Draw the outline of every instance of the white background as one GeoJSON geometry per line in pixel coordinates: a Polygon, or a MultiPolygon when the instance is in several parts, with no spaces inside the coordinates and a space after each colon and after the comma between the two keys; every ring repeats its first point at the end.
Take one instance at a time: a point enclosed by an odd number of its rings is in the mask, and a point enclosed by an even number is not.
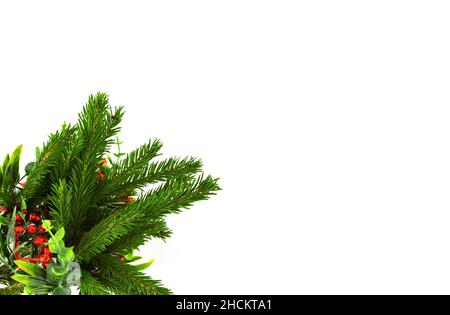
{"type": "Polygon", "coordinates": [[[78,1],[16,1],[0,1],[0,155],[11,152],[17,144],[24,143],[24,162],[32,159],[35,145],[40,145],[50,131],[57,129],[64,120],[73,121],[90,93],[108,91],[112,103],[127,105],[122,137],[127,151],[156,136],[165,142],[164,155],[194,155],[202,158],[207,172],[221,178],[222,192],[213,199],[196,204],[192,209],[168,220],[175,233],[167,243],[155,242],[144,249],[145,255],[156,260],[148,272],[179,294],[450,293],[450,163],[450,18],[449,1],[78,1]]]}

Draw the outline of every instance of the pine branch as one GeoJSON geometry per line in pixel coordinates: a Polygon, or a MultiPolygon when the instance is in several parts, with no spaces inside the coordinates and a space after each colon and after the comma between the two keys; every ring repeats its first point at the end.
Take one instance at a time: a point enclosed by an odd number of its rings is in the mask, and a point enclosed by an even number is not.
{"type": "Polygon", "coordinates": [[[145,196],[142,202],[145,209],[145,216],[148,218],[155,219],[173,213],[178,213],[183,209],[187,209],[195,202],[209,199],[209,197],[216,194],[216,192],[220,190],[218,183],[218,179],[215,179],[210,176],[205,177],[202,175],[196,178],[189,176],[183,179],[169,181],[155,189],[148,192],[145,196]]]}
{"type": "Polygon", "coordinates": [[[76,247],[75,250],[78,260],[87,262],[92,258],[101,253],[116,240],[137,228],[141,214],[137,209],[131,209],[128,211],[117,211],[102,220],[86,233],[76,247]]]}
{"type": "Polygon", "coordinates": [[[179,158],[169,158],[165,160],[154,162],[139,170],[135,170],[133,174],[126,179],[112,178],[111,183],[108,188],[108,196],[100,203],[105,204],[117,202],[123,199],[122,192],[130,191],[134,192],[137,190],[142,189],[148,185],[157,183],[163,181],[174,180],[195,174],[201,171],[202,163],[199,159],[192,157],[187,157],[183,159],[179,158]]]}
{"type": "Polygon", "coordinates": [[[70,177],[72,167],[76,158],[80,156],[81,147],[79,144],[79,139],[75,131],[65,142],[65,144],[61,151],[61,152],[57,161],[52,169],[52,171],[50,174],[51,183],[56,183],[62,180],[69,180],[69,175],[70,177]]]}
{"type": "Polygon", "coordinates": [[[62,227],[71,225],[69,221],[71,217],[69,213],[72,202],[72,196],[70,188],[64,179],[61,179],[58,183],[54,183],[51,188],[52,191],[49,199],[50,205],[50,213],[52,217],[56,231],[57,230],[62,227]]]}
{"type": "Polygon", "coordinates": [[[81,279],[80,292],[83,295],[106,295],[110,294],[108,288],[103,285],[97,278],[91,275],[92,274],[85,270],[82,270],[82,275],[81,279]]]}
{"type": "Polygon", "coordinates": [[[26,199],[29,207],[33,207],[46,198],[50,191],[51,182],[48,177],[49,177],[56,164],[62,160],[61,155],[67,146],[68,142],[75,132],[76,128],[69,125],[63,125],[61,132],[57,131],[56,133],[50,135],[47,143],[45,143],[42,150],[38,152],[37,160],[27,177],[27,183],[21,193],[21,196],[26,199]]]}
{"type": "Polygon", "coordinates": [[[142,225],[130,232],[125,235],[112,244],[114,245],[107,248],[107,252],[120,254],[121,255],[125,255],[131,252],[137,248],[143,245],[152,239],[157,238],[164,240],[164,241],[172,235],[172,231],[168,228],[166,223],[164,219],[159,219],[150,223],[142,225]]]}
{"type": "Polygon", "coordinates": [[[145,169],[149,162],[154,158],[159,155],[159,151],[162,146],[162,142],[158,139],[152,140],[147,143],[134,150],[128,154],[121,160],[118,163],[114,164],[108,179],[102,188],[101,186],[97,195],[97,201],[108,195],[119,196],[127,191],[139,188],[139,186],[137,185],[130,184],[136,176],[136,174],[140,174],[141,170],[145,169]]]}
{"type": "Polygon", "coordinates": [[[95,256],[103,252],[116,241],[125,235],[140,227],[147,225],[153,221],[159,219],[167,214],[180,212],[184,208],[189,208],[194,202],[207,199],[221,188],[217,185],[217,180],[209,176],[205,178],[201,176],[196,179],[191,177],[173,182],[169,182],[156,189],[149,192],[141,199],[127,205],[102,220],[84,235],[76,249],[75,248],[79,261],[88,261],[95,256]]]}
{"type": "Polygon", "coordinates": [[[110,292],[110,294],[117,295],[130,295],[129,291],[125,288],[116,280],[111,278],[103,277],[99,277],[99,280],[102,285],[107,288],[108,292],[110,292]]]}
{"type": "MultiPolygon", "coordinates": [[[[112,168],[100,163],[109,152],[119,131],[124,112],[122,107],[110,108],[108,97],[104,92],[90,96],[78,117],[78,123],[73,126],[64,124],[61,130],[52,134],[42,148],[37,150],[35,162],[26,166],[27,179],[25,187],[21,190],[16,187],[19,180],[19,162],[21,147],[17,148],[11,156],[7,155],[0,171],[0,205],[6,206],[1,210],[9,215],[14,208],[21,214],[25,206],[34,214],[41,215],[42,205],[48,205],[53,226],[60,231],[65,228],[64,240],[60,233],[62,245],[75,246],[76,257],[82,268],[81,294],[171,294],[169,290],[140,271],[138,267],[122,261],[117,257],[130,252],[154,238],[166,239],[172,234],[165,221],[165,216],[187,209],[195,202],[207,199],[219,190],[218,179],[202,175],[202,161],[194,157],[176,158],[154,161],[160,154],[162,143],[159,139],[152,140],[127,154],[117,154],[118,162],[111,162],[112,168]],[[149,192],[143,192],[148,185],[156,185],[149,192]],[[94,267],[97,273],[91,273],[94,267]]],[[[10,285],[0,289],[0,294],[19,294],[24,287],[9,280],[10,272],[15,269],[7,258],[13,259],[14,255],[5,250],[5,244],[14,244],[14,223],[16,210],[9,217],[3,217],[2,223],[5,227],[9,221],[8,237],[12,235],[12,242],[6,242],[0,233],[0,254],[4,265],[0,269],[0,283],[10,285]]],[[[22,218],[28,230],[32,214],[22,218]]],[[[45,210],[42,216],[48,216],[45,210]]]]}
{"type": "Polygon", "coordinates": [[[76,243],[76,239],[82,234],[81,227],[87,215],[88,210],[95,207],[94,197],[96,194],[98,180],[96,172],[98,164],[105,153],[109,151],[109,147],[113,142],[113,138],[120,130],[119,125],[123,117],[123,108],[119,107],[112,111],[110,107],[107,95],[103,93],[98,93],[95,97],[91,95],[88,101],[79,116],[78,125],[78,134],[79,142],[76,150],[80,152],[80,156],[75,159],[71,174],[72,198],[72,203],[70,211],[70,218],[66,221],[71,224],[66,227],[68,243],[76,243]]]}
{"type": "Polygon", "coordinates": [[[171,291],[163,287],[160,281],[152,279],[135,268],[134,266],[120,260],[117,256],[109,255],[102,255],[97,257],[93,263],[100,271],[100,281],[103,283],[109,284],[111,288],[115,293],[132,295],[136,294],[141,295],[166,295],[171,294],[171,291]],[[116,288],[120,288],[118,292],[116,292],[116,288]]]}

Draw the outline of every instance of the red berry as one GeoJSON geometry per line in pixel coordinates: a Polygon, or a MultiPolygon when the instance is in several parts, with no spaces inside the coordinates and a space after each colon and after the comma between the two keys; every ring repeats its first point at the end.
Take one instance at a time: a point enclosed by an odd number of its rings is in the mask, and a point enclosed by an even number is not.
{"type": "Polygon", "coordinates": [[[27,232],[31,234],[32,234],[36,233],[37,229],[35,224],[30,224],[27,228],[27,232]]]}
{"type": "Polygon", "coordinates": [[[44,250],[44,254],[52,255],[50,254],[52,254],[51,250],[47,247],[45,247],[44,250]]]}
{"type": "Polygon", "coordinates": [[[27,213],[28,215],[28,210],[26,209],[21,210],[22,213],[26,215],[27,213]]]}
{"type": "Polygon", "coordinates": [[[40,216],[35,213],[31,213],[29,217],[29,220],[36,223],[40,222],[41,220],[40,216]]]}
{"type": "Polygon", "coordinates": [[[18,225],[22,225],[23,223],[23,218],[18,214],[16,214],[15,219],[16,220],[15,223],[16,227],[18,225]]]}
{"type": "Polygon", "coordinates": [[[41,236],[38,236],[33,239],[33,243],[36,245],[41,245],[47,242],[49,240],[45,237],[41,236]]]}
{"type": "Polygon", "coordinates": [[[21,226],[17,226],[14,228],[14,232],[18,238],[20,236],[25,232],[25,228],[21,226]]]}
{"type": "Polygon", "coordinates": [[[42,225],[40,225],[39,228],[39,233],[45,234],[46,232],[46,231],[42,225]]]}
{"type": "Polygon", "coordinates": [[[50,263],[51,257],[49,254],[43,254],[40,259],[40,260],[43,264],[47,264],[49,261],[50,263]]]}
{"type": "Polygon", "coordinates": [[[120,261],[125,261],[126,260],[125,256],[119,256],[120,261]]]}

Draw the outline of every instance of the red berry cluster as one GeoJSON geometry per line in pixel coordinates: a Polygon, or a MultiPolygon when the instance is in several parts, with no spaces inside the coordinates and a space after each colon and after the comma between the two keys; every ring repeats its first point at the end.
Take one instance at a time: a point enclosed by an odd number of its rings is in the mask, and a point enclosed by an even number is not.
{"type": "Polygon", "coordinates": [[[17,248],[23,241],[31,244],[33,253],[32,257],[21,257],[19,251],[16,251],[15,256],[16,260],[24,260],[41,263],[44,269],[50,261],[52,253],[46,244],[48,241],[47,233],[42,224],[42,218],[48,218],[48,207],[42,207],[32,211],[22,210],[16,214],[14,231],[15,235],[15,247],[17,248]]]}

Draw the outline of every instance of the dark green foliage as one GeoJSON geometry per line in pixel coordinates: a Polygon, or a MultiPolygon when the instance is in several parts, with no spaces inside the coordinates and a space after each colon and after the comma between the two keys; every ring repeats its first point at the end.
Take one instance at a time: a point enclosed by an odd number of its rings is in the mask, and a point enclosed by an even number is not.
{"type": "MultiPolygon", "coordinates": [[[[203,175],[201,160],[193,157],[161,159],[162,142],[157,139],[151,140],[127,154],[120,152],[120,142],[117,137],[124,111],[122,107],[111,108],[106,93],[90,96],[75,125],[64,124],[60,130],[50,135],[49,139],[36,153],[36,161],[26,166],[26,186],[16,188],[20,179],[19,170],[20,147],[7,157],[0,170],[0,204],[12,210],[25,202],[29,209],[35,207],[49,207],[52,224],[57,229],[65,228],[64,240],[67,246],[73,246],[77,261],[82,266],[80,294],[171,294],[159,282],[148,277],[136,266],[130,264],[133,260],[123,258],[153,238],[166,239],[172,234],[165,221],[165,216],[191,207],[195,202],[207,199],[219,190],[218,180],[210,176],[203,175]],[[119,152],[115,153],[116,159],[108,158],[113,144],[118,146],[119,152]],[[109,166],[100,163],[109,159],[109,166]]],[[[0,270],[7,271],[14,267],[10,263],[5,231],[8,226],[8,216],[0,216],[0,270]]],[[[22,290],[22,286],[10,278],[11,273],[4,272],[3,281],[8,285],[8,289],[0,289],[0,295],[22,290]]]]}
{"type": "Polygon", "coordinates": [[[147,295],[153,295],[170,294],[171,291],[163,287],[159,280],[154,280],[140,272],[135,266],[124,263],[116,256],[107,254],[105,255],[100,255],[93,261],[93,265],[102,271],[98,277],[99,281],[116,294],[147,295]]]}
{"type": "Polygon", "coordinates": [[[108,251],[118,253],[124,255],[130,252],[134,249],[144,244],[148,241],[154,238],[165,240],[171,236],[172,232],[167,226],[165,220],[161,219],[156,219],[156,220],[147,222],[136,228],[132,231],[126,234],[126,237],[123,237],[116,241],[115,241],[113,245],[108,248],[108,251]]]}
{"type": "Polygon", "coordinates": [[[50,211],[54,225],[58,229],[65,226],[70,226],[72,222],[68,221],[72,219],[70,212],[71,206],[71,201],[72,195],[70,190],[67,184],[65,179],[62,179],[57,182],[52,184],[50,197],[49,202],[51,206],[50,211]]]}
{"type": "Polygon", "coordinates": [[[50,193],[51,182],[50,177],[54,177],[56,174],[60,173],[60,169],[67,163],[66,150],[70,147],[76,128],[69,125],[64,124],[61,131],[57,131],[49,136],[49,140],[43,146],[42,150],[37,147],[36,154],[36,161],[28,172],[26,185],[21,193],[22,197],[27,200],[27,204],[30,208],[46,200],[46,199],[50,193]]]}

